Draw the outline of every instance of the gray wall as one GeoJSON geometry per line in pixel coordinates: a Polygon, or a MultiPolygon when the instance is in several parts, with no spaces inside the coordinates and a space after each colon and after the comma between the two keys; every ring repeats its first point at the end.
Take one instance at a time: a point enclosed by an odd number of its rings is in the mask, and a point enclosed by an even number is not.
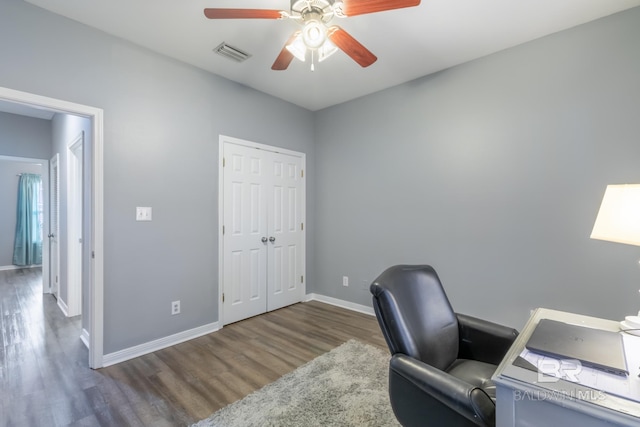
{"type": "MultiPolygon", "coordinates": [[[[218,320],[217,305],[217,220],[218,136],[223,134],[307,153],[308,163],[313,157],[313,115],[309,111],[130,44],[64,18],[49,13],[19,0],[3,0],[0,5],[0,51],[4,53],[0,72],[0,86],[102,108],[105,113],[104,191],[105,271],[105,354],[210,323],[218,320]],[[150,223],[135,222],[135,206],[153,206],[153,219],[150,223]],[[170,301],[181,299],[182,313],[178,316],[170,316],[170,301]]],[[[307,277],[313,274],[313,231],[307,230],[307,277]]],[[[313,164],[308,169],[308,200],[314,200],[313,164]]],[[[314,215],[309,204],[307,221],[312,224],[314,215]]]]}
{"type": "MultiPolygon", "coordinates": [[[[51,121],[47,120],[0,112],[0,155],[41,159],[49,159],[51,156],[51,121]]],[[[0,81],[0,86],[3,86],[2,81],[0,81]]],[[[3,61],[2,69],[5,66],[3,61]]]]}
{"type": "Polygon", "coordinates": [[[31,173],[41,175],[46,171],[42,164],[29,163],[22,161],[12,160],[0,158],[0,263],[0,267],[5,267],[13,265],[13,256],[14,240],[16,224],[16,212],[19,178],[18,174],[25,173],[31,173]]]}
{"type": "Polygon", "coordinates": [[[384,268],[395,263],[431,263],[438,269],[457,310],[521,327],[531,307],[544,306],[616,318],[638,310],[639,248],[587,239],[606,183],[639,182],[638,114],[640,57],[635,45],[640,36],[640,8],[617,15],[314,114],[293,105],[127,43],[18,0],[0,2],[0,50],[3,54],[0,85],[97,107],[105,110],[105,353],[109,353],[217,321],[217,219],[218,135],[223,134],[307,153],[307,290],[369,305],[368,283],[384,268]],[[135,206],[153,206],[153,222],[134,222],[135,206]],[[182,315],[170,316],[168,304],[178,298],[182,303],[182,315]],[[341,275],[350,275],[351,287],[341,287],[341,275]]]}
{"type": "Polygon", "coordinates": [[[588,239],[607,183],[640,183],[640,48],[640,7],[629,11],[547,37],[317,113],[316,119],[317,221],[314,292],[369,305],[366,285],[388,266],[398,263],[428,263],[436,267],[456,310],[522,327],[532,308],[542,306],[616,319],[639,311],[640,248],[588,239]],[[342,275],[349,275],[353,286],[342,288],[342,275]]]}

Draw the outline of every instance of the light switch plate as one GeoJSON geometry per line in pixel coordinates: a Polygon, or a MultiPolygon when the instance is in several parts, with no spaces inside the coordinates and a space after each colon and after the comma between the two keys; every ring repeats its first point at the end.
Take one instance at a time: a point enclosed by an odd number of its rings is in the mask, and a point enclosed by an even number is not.
{"type": "Polygon", "coordinates": [[[152,208],[150,207],[137,207],[136,210],[136,221],[151,221],[152,219],[152,208]]]}

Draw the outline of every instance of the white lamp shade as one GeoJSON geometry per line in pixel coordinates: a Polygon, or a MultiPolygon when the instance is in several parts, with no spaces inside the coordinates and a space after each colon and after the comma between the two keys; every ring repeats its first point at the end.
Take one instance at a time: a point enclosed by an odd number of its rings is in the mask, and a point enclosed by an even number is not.
{"type": "Polygon", "coordinates": [[[594,226],[590,238],[640,246],[640,184],[634,184],[632,185],[608,185],[605,192],[594,226]]]}
{"type": "Polygon", "coordinates": [[[302,35],[304,43],[307,47],[311,49],[315,49],[321,46],[325,42],[326,38],[326,27],[320,21],[314,20],[310,20],[306,22],[302,31],[302,35]]]}
{"type": "Polygon", "coordinates": [[[285,46],[287,50],[293,54],[296,58],[303,62],[305,62],[306,53],[306,49],[301,32],[297,32],[294,40],[290,45],[285,46]]]}
{"type": "Polygon", "coordinates": [[[324,43],[319,49],[318,47],[318,54],[319,62],[322,62],[333,54],[338,50],[337,46],[327,39],[324,43]]]}

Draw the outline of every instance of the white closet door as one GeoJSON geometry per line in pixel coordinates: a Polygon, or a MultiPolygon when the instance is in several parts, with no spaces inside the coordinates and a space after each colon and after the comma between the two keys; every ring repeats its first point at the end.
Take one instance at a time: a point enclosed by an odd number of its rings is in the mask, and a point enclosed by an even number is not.
{"type": "Polygon", "coordinates": [[[289,155],[277,153],[270,153],[269,168],[272,174],[272,181],[269,186],[268,215],[269,222],[268,226],[269,238],[267,261],[268,312],[273,310],[302,301],[302,261],[303,255],[302,192],[303,188],[301,158],[289,155]]]}
{"type": "Polygon", "coordinates": [[[224,187],[224,229],[223,242],[224,252],[223,271],[224,289],[224,324],[230,323],[265,312],[267,305],[266,285],[267,275],[267,242],[261,240],[267,237],[267,218],[266,213],[267,181],[269,177],[265,172],[265,163],[261,151],[239,145],[227,144],[225,148],[224,187]]]}
{"type": "Polygon", "coordinates": [[[222,260],[223,296],[223,323],[227,324],[302,301],[304,289],[304,247],[303,212],[304,206],[303,157],[269,150],[239,143],[224,142],[223,151],[224,160],[223,175],[223,223],[224,227],[222,260]]]}

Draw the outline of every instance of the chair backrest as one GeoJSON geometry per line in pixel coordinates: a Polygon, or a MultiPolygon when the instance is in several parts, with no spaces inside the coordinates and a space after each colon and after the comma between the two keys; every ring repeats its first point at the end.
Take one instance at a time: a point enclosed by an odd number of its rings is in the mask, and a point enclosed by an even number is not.
{"type": "Polygon", "coordinates": [[[458,321],[435,270],[429,265],[396,265],[385,270],[370,286],[375,313],[390,350],[391,354],[402,353],[442,370],[450,366],[457,357],[459,341],[458,321]]]}

